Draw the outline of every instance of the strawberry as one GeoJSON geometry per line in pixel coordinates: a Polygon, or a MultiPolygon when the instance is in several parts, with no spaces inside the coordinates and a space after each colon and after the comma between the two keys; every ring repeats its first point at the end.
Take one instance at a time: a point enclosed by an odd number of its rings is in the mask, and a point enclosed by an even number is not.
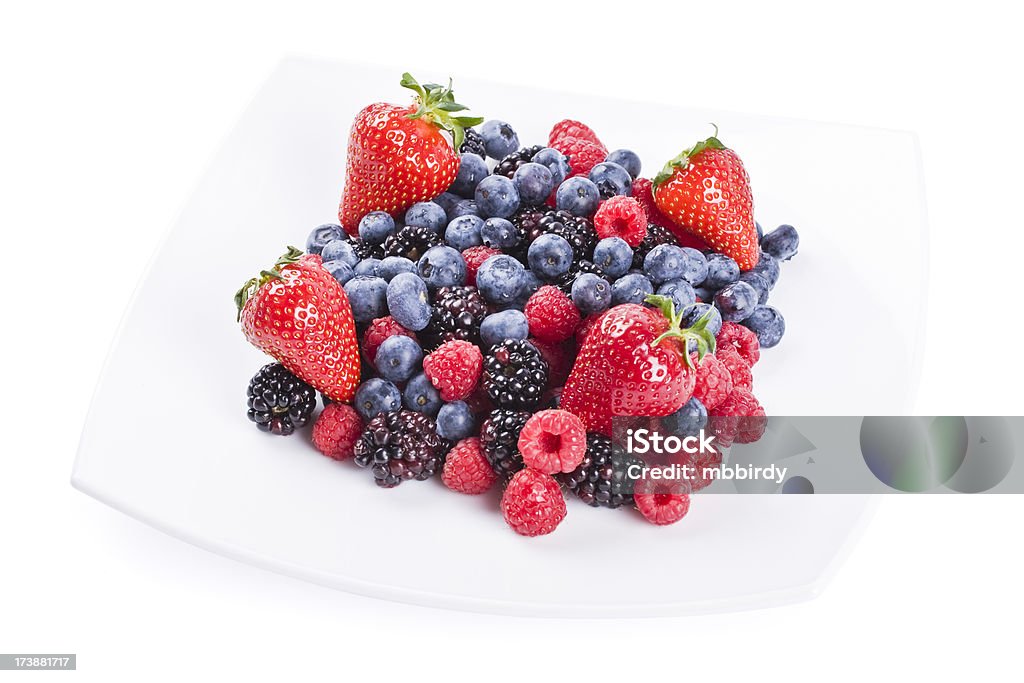
{"type": "Polygon", "coordinates": [[[359,349],[351,307],[344,290],[335,278],[324,269],[319,255],[305,255],[295,247],[289,247],[288,252],[277,261],[273,268],[246,282],[236,294],[235,299],[243,333],[252,344],[277,360],[293,373],[335,402],[346,403],[351,401],[360,379],[359,349]]]}
{"type": "Polygon", "coordinates": [[[713,136],[698,143],[670,161],[654,179],[654,200],[659,209],[677,225],[703,239],[712,249],[733,258],[745,272],[758,264],[760,252],[753,214],[753,205],[749,177],[738,155],[732,150],[725,147],[717,137],[713,136]]]}
{"type": "Polygon", "coordinates": [[[410,74],[404,73],[400,85],[417,93],[416,101],[410,107],[376,102],[358,113],[352,126],[348,144],[345,186],[339,210],[340,223],[350,235],[356,236],[360,219],[370,211],[379,210],[395,215],[402,213],[414,203],[433,199],[448,188],[457,175],[460,158],[457,151],[463,142],[465,128],[481,123],[483,118],[452,115],[467,108],[455,102],[450,81],[447,87],[434,84],[420,85],[410,74]],[[452,140],[442,134],[442,130],[449,132],[452,140]]]}
{"type": "Polygon", "coordinates": [[[687,329],[680,328],[683,311],[675,311],[672,300],[665,296],[651,295],[645,299],[657,309],[634,304],[620,304],[603,314],[588,333],[562,392],[560,407],[578,416],[585,424],[588,432],[598,432],[611,437],[612,415],[662,417],[678,410],[692,395],[696,374],[686,350],[689,341],[695,341],[699,359],[716,348],[714,336],[707,328],[710,312],[687,329]]]}

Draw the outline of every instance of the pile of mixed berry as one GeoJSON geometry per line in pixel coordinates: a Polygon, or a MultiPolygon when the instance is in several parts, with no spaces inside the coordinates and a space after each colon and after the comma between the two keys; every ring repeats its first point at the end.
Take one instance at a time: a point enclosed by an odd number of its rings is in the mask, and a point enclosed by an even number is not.
{"type": "Polygon", "coordinates": [[[612,441],[612,416],[652,416],[679,433],[713,429],[721,444],[755,441],[763,431],[764,410],[753,394],[752,365],[784,336],[785,319],[767,300],[779,277],[779,264],[797,253],[798,234],[786,224],[765,235],[754,221],[749,178],[738,155],[712,136],[671,159],[651,180],[643,176],[640,157],[628,149],[609,150],[591,128],[575,120],[556,122],[545,145],[522,146],[513,127],[502,121],[467,116],[448,85],[419,84],[406,73],[401,84],[417,94],[412,106],[373,103],[358,114],[351,130],[339,224],[322,224],[310,233],[303,252],[293,247],[235,295],[242,327],[248,340],[277,360],[253,376],[248,389],[248,417],[263,431],[286,435],[313,421],[312,441],[323,454],[364,467],[381,488],[437,477],[452,491],[469,494],[500,490],[500,508],[510,528],[527,537],[549,533],[566,517],[566,491],[591,506],[634,508],[655,525],[676,522],[689,510],[688,494],[635,491],[625,471],[638,460],[612,441]],[[325,406],[314,422],[318,392],[325,406]]]}

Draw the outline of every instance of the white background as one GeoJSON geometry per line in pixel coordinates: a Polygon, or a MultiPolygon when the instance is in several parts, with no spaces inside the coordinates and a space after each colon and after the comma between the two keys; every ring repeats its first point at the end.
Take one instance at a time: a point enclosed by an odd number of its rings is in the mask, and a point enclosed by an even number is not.
{"type": "MultiPolygon", "coordinates": [[[[920,134],[931,224],[931,293],[928,302],[906,300],[906,307],[928,306],[928,337],[917,413],[928,414],[1022,414],[1019,261],[1024,250],[1019,202],[1021,133],[1019,20],[989,2],[973,2],[961,9],[863,1],[855,3],[665,3],[481,3],[475,6],[390,2],[343,8],[344,4],[175,2],[162,8],[135,3],[39,3],[5,11],[0,26],[0,231],[3,246],[3,284],[0,497],[0,652],[77,652],[80,671],[32,676],[97,680],[325,679],[412,676],[503,679],[695,677],[709,673],[766,678],[961,677],[1020,673],[1016,633],[1024,599],[1019,497],[889,497],[833,584],[816,601],[768,611],[683,619],[572,621],[496,618],[416,608],[349,596],[237,564],[174,541],[71,490],[68,475],[90,395],[117,323],[145,264],[220,141],[279,57],[294,53],[386,63],[434,78],[460,74],[588,92],[611,91],[638,99],[913,130],[920,134]]],[[[185,430],[202,417],[153,395],[140,397],[167,414],[168,428],[185,430]]],[[[872,325],[871,311],[850,311],[850,325],[872,325]]],[[[885,330],[878,329],[878,344],[863,353],[885,353],[885,330]]]]}

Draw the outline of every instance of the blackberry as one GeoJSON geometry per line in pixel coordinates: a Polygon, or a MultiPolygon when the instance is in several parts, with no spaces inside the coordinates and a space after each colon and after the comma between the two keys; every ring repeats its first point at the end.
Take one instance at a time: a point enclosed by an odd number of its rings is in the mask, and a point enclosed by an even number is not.
{"type": "Polygon", "coordinates": [[[384,259],[384,250],[382,246],[378,244],[373,244],[359,238],[351,238],[350,243],[355,253],[361,261],[370,258],[384,259]]]}
{"type": "Polygon", "coordinates": [[[291,435],[296,428],[306,425],[309,421],[317,402],[317,392],[308,384],[294,375],[279,363],[272,363],[262,367],[249,383],[247,391],[247,416],[262,431],[280,435],[291,435]]]}
{"type": "Polygon", "coordinates": [[[397,232],[387,237],[383,247],[384,256],[398,256],[407,258],[415,263],[430,248],[441,244],[441,237],[429,228],[418,226],[404,226],[397,232]]]}
{"type": "Polygon", "coordinates": [[[655,247],[663,244],[678,245],[678,241],[669,229],[652,223],[648,223],[648,227],[647,234],[643,240],[638,246],[634,248],[634,256],[632,264],[632,269],[643,270],[643,262],[648,253],[655,247]]]}
{"type": "Polygon", "coordinates": [[[454,339],[469,341],[479,346],[481,342],[480,337],[480,327],[483,320],[488,315],[487,303],[477,289],[471,286],[452,286],[439,288],[434,297],[430,321],[424,331],[425,342],[428,347],[435,348],[445,342],[454,339]]]}
{"type": "Polygon", "coordinates": [[[508,477],[525,467],[522,456],[518,449],[519,435],[532,413],[525,411],[508,410],[500,408],[492,411],[484,422],[480,434],[480,444],[484,455],[495,472],[502,477],[508,477]]]}
{"type": "Polygon", "coordinates": [[[486,150],[483,137],[475,129],[469,128],[464,129],[464,140],[459,149],[460,153],[472,153],[477,155],[486,160],[486,150]]]}
{"type": "Polygon", "coordinates": [[[628,478],[628,468],[632,465],[645,466],[643,461],[626,453],[623,449],[606,436],[596,433],[587,433],[587,448],[582,462],[574,471],[559,475],[559,479],[583,502],[594,507],[617,508],[624,505],[632,505],[634,484],[628,478]]]}
{"type": "Polygon", "coordinates": [[[425,414],[408,410],[401,410],[395,412],[380,414],[369,422],[354,447],[354,460],[358,466],[371,469],[376,484],[384,488],[392,488],[409,479],[426,480],[440,471],[451,444],[437,434],[434,421],[425,414]]]}
{"type": "Polygon", "coordinates": [[[606,275],[601,267],[588,260],[583,260],[578,263],[574,264],[567,273],[559,278],[556,284],[564,293],[570,294],[572,286],[578,276],[587,273],[591,273],[603,278],[611,284],[611,279],[606,275]]]}
{"type": "Polygon", "coordinates": [[[518,232],[519,240],[515,249],[508,252],[528,267],[527,254],[529,244],[542,233],[538,226],[547,211],[537,207],[526,206],[521,208],[508,219],[515,226],[518,232]]]}
{"type": "Polygon", "coordinates": [[[521,165],[530,161],[540,150],[544,149],[544,145],[535,145],[530,147],[525,147],[504,157],[498,162],[493,171],[493,174],[502,175],[510,179],[514,177],[515,172],[521,165]]]}
{"type": "Polygon", "coordinates": [[[528,236],[528,241],[532,242],[539,234],[555,234],[564,238],[572,246],[574,257],[574,262],[592,258],[594,248],[598,242],[598,237],[591,221],[584,217],[577,217],[566,211],[549,210],[538,222],[537,227],[538,233],[532,237],[528,236]]]}
{"type": "Polygon", "coordinates": [[[538,404],[547,386],[549,375],[549,366],[540,353],[531,343],[525,340],[508,339],[491,347],[484,357],[482,385],[488,396],[497,407],[521,410],[533,410],[538,404]]]}

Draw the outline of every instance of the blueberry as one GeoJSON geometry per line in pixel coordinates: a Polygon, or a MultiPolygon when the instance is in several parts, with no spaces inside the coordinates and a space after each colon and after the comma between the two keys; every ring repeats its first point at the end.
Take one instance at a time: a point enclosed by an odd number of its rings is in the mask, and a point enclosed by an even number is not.
{"type": "Polygon", "coordinates": [[[485,149],[487,156],[497,161],[519,149],[520,143],[517,134],[508,123],[498,120],[489,120],[480,125],[479,132],[484,141],[485,149]]]}
{"type": "Polygon", "coordinates": [[[556,193],[556,209],[568,211],[576,216],[588,217],[594,214],[598,207],[601,197],[598,187],[590,180],[579,175],[566,180],[558,186],[556,193]]]}
{"type": "Polygon", "coordinates": [[[563,153],[556,149],[550,148],[544,148],[536,153],[532,158],[532,162],[546,166],[552,174],[553,182],[556,187],[562,183],[568,176],[571,170],[568,159],[563,153]]]}
{"type": "Polygon", "coordinates": [[[616,195],[624,195],[628,196],[631,194],[632,178],[627,170],[617,163],[607,161],[595,165],[590,172],[589,178],[597,187],[601,197],[606,199],[616,195]]]}
{"type": "Polygon", "coordinates": [[[695,303],[696,299],[696,295],[694,290],[690,284],[684,279],[680,279],[661,284],[657,290],[657,294],[666,296],[672,299],[677,311],[685,308],[690,305],[695,303]]]}
{"type": "Polygon", "coordinates": [[[618,149],[609,153],[605,161],[617,164],[621,166],[628,172],[632,179],[639,177],[641,170],[641,160],[639,156],[631,150],[625,149],[618,149]]]}
{"type": "Polygon", "coordinates": [[[460,252],[474,246],[482,245],[481,231],[484,221],[479,216],[471,215],[458,217],[449,223],[444,233],[445,242],[460,252]]]}
{"type": "Polygon", "coordinates": [[[323,224],[313,229],[309,235],[306,242],[306,252],[312,254],[321,254],[324,246],[333,241],[347,239],[347,235],[340,225],[334,224],[323,224]]]}
{"type": "Polygon", "coordinates": [[[457,441],[475,435],[477,430],[477,421],[475,416],[464,401],[456,401],[441,406],[436,419],[436,430],[439,436],[450,441],[457,441]]]}
{"type": "Polygon", "coordinates": [[[423,351],[415,340],[407,336],[399,334],[386,338],[378,348],[374,363],[380,375],[385,379],[397,384],[407,381],[416,373],[422,370],[423,351]]]}
{"type": "Polygon", "coordinates": [[[529,162],[521,165],[514,173],[513,182],[518,190],[521,203],[528,206],[535,206],[544,203],[550,195],[555,186],[553,175],[547,167],[538,163],[529,162]]]}
{"type": "Polygon", "coordinates": [[[523,270],[523,285],[519,293],[512,301],[505,305],[513,309],[523,310],[527,301],[544,283],[538,276],[529,269],[523,270]]]}
{"type": "Polygon", "coordinates": [[[768,284],[769,288],[773,289],[779,279],[780,271],[779,263],[773,256],[762,251],[758,263],[751,271],[762,276],[768,284]]]}
{"type": "Polygon", "coordinates": [[[740,276],[740,270],[738,265],[734,259],[725,255],[717,253],[712,253],[707,258],[707,275],[702,285],[715,291],[738,280],[740,276]]]}
{"type": "Polygon", "coordinates": [[[675,245],[663,244],[653,248],[644,259],[643,270],[655,285],[668,281],[682,279],[687,270],[688,258],[681,247],[675,245]]]}
{"type": "Polygon", "coordinates": [[[366,423],[379,414],[392,412],[400,409],[402,401],[400,393],[395,385],[383,379],[377,378],[372,378],[363,383],[357,388],[353,402],[353,406],[366,423]]]}
{"type": "Polygon", "coordinates": [[[449,191],[445,191],[433,200],[434,203],[442,207],[446,213],[446,222],[447,220],[447,215],[451,210],[455,203],[461,200],[463,198],[449,191]]]}
{"type": "Polygon", "coordinates": [[[424,329],[430,321],[431,315],[427,286],[419,276],[413,273],[399,273],[387,285],[386,295],[388,308],[392,317],[401,325],[407,329],[417,331],[424,329]]]}
{"type": "Polygon", "coordinates": [[[522,312],[514,309],[510,309],[488,315],[483,319],[480,329],[480,335],[485,349],[508,339],[522,340],[527,338],[529,333],[528,321],[522,312]]]}
{"type": "Polygon", "coordinates": [[[612,302],[614,306],[626,303],[642,304],[646,296],[654,292],[652,284],[646,276],[636,273],[629,273],[614,282],[612,286],[612,302]]]}
{"type": "Polygon", "coordinates": [[[491,173],[490,172],[485,161],[475,154],[471,153],[462,153],[458,173],[450,188],[451,192],[466,198],[472,198],[478,184],[491,173]]]}
{"type": "Polygon", "coordinates": [[[798,253],[799,241],[799,235],[794,227],[785,223],[761,238],[761,246],[764,252],[768,253],[778,260],[788,260],[798,253]]]}
{"type": "Polygon", "coordinates": [[[573,302],[583,316],[604,311],[612,305],[612,286],[604,279],[593,273],[583,273],[576,278],[571,288],[571,297],[573,302]]]}
{"type": "Polygon", "coordinates": [[[594,250],[593,262],[601,268],[605,274],[612,278],[620,277],[628,271],[632,262],[633,252],[629,245],[620,237],[608,237],[599,241],[594,250]]]}
{"type": "Polygon", "coordinates": [[[707,325],[707,329],[713,336],[717,336],[721,329],[723,321],[719,310],[709,303],[698,303],[684,309],[680,323],[682,327],[690,327],[711,310],[710,320],[707,325]]]}
{"type": "Polygon", "coordinates": [[[715,305],[719,310],[724,320],[732,322],[739,322],[747,318],[758,304],[758,293],[750,284],[741,281],[726,286],[717,293],[714,300],[715,305]]]}
{"type": "Polygon", "coordinates": [[[534,273],[542,278],[553,280],[568,272],[573,260],[573,251],[571,245],[562,237],[558,235],[547,233],[536,238],[529,246],[527,257],[530,269],[534,273]]]}
{"type": "Polygon", "coordinates": [[[758,305],[742,324],[753,331],[757,335],[761,348],[772,348],[778,344],[785,332],[785,319],[778,310],[771,306],[758,305]]]}
{"type": "Polygon", "coordinates": [[[356,275],[360,275],[376,277],[381,277],[380,270],[382,261],[379,259],[370,257],[362,260],[355,267],[354,272],[356,275]]]}
{"type": "Polygon", "coordinates": [[[411,260],[404,257],[394,256],[389,256],[382,259],[379,269],[379,276],[390,282],[394,277],[400,273],[415,273],[416,269],[415,265],[411,260]]]}
{"type": "Polygon", "coordinates": [[[378,244],[383,242],[387,237],[396,231],[396,227],[394,219],[388,213],[381,211],[372,211],[364,216],[360,221],[358,225],[359,237],[369,243],[378,244]]]}
{"type": "Polygon", "coordinates": [[[770,288],[767,281],[762,275],[752,271],[748,271],[740,274],[739,281],[748,283],[758,293],[758,304],[765,304],[768,300],[770,292],[770,288]]]}
{"type": "Polygon", "coordinates": [[[388,283],[379,277],[356,276],[345,283],[344,288],[352,308],[354,319],[360,323],[368,323],[374,319],[387,315],[387,300],[386,296],[388,283]]]}
{"type": "Polygon", "coordinates": [[[479,209],[475,201],[471,199],[462,199],[454,204],[449,212],[447,217],[449,222],[462,215],[480,215],[479,209]]]}
{"type": "Polygon", "coordinates": [[[661,419],[661,427],[670,433],[678,435],[697,435],[707,425],[708,419],[707,409],[699,399],[691,397],[682,407],[670,415],[661,419]]]}
{"type": "Polygon", "coordinates": [[[460,253],[451,247],[443,245],[439,245],[428,249],[417,263],[417,272],[431,289],[436,289],[447,286],[460,286],[464,284],[467,276],[467,269],[465,261],[460,253]]]}
{"type": "Polygon", "coordinates": [[[509,303],[516,299],[525,283],[525,270],[521,263],[509,255],[500,254],[492,256],[485,260],[478,269],[476,281],[478,289],[484,298],[493,303],[498,304],[509,303]]]}
{"type": "Polygon", "coordinates": [[[353,268],[347,263],[343,261],[329,261],[322,264],[324,269],[328,271],[339,283],[343,285],[355,276],[353,268]]]}
{"type": "Polygon", "coordinates": [[[763,229],[760,223],[755,221],[755,225],[757,237],[759,242],[764,237],[763,229]]]}
{"type": "Polygon", "coordinates": [[[350,241],[344,240],[335,240],[324,246],[321,252],[321,257],[324,262],[331,261],[341,261],[347,263],[354,269],[360,260],[353,247],[350,241]]]}
{"type": "Polygon", "coordinates": [[[696,286],[702,284],[707,277],[708,269],[708,265],[707,260],[703,253],[696,249],[685,246],[682,250],[685,258],[682,278],[692,285],[696,286]]]}
{"type": "Polygon", "coordinates": [[[520,200],[519,193],[513,181],[504,176],[498,175],[490,175],[482,180],[477,186],[474,197],[481,215],[488,217],[501,217],[506,218],[510,216],[519,208],[520,200]]]}
{"type": "Polygon", "coordinates": [[[511,222],[504,218],[493,217],[485,220],[480,230],[481,239],[483,244],[490,247],[500,249],[511,249],[518,245],[520,239],[518,229],[511,222]]]}
{"type": "Polygon", "coordinates": [[[714,296],[717,292],[717,290],[709,288],[705,286],[694,287],[695,296],[703,302],[709,302],[713,300],[714,296]]]}
{"type": "Polygon", "coordinates": [[[425,227],[439,234],[447,223],[447,215],[445,209],[433,202],[418,202],[408,209],[405,215],[405,224],[408,226],[425,227]]]}
{"type": "Polygon", "coordinates": [[[402,402],[407,409],[426,414],[431,417],[435,416],[443,403],[438,391],[424,374],[420,373],[412,377],[407,384],[402,395],[402,402]]]}

